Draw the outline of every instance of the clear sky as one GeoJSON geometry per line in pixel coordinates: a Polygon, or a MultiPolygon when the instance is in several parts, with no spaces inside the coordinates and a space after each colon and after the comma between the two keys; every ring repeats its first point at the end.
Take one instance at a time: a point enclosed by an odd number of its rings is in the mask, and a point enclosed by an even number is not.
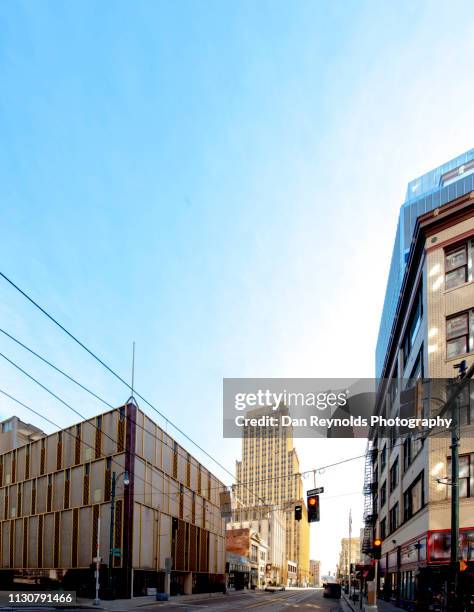
{"type": "MultiPolygon", "coordinates": [[[[232,470],[240,444],[221,438],[222,376],[373,376],[376,339],[397,215],[408,180],[473,146],[473,79],[474,31],[471,2],[406,2],[234,1],[46,2],[0,2],[0,136],[1,268],[124,376],[129,376],[132,340],[136,340],[136,387],[232,470]]],[[[128,399],[127,392],[5,284],[0,282],[0,325],[118,404],[128,399]]],[[[322,572],[334,571],[340,538],[346,535],[349,506],[353,508],[355,530],[361,525],[363,462],[355,461],[318,477],[326,489],[320,526],[312,527],[312,557],[322,559],[322,572]]],[[[64,426],[78,419],[0,361],[0,385],[64,426]]],[[[0,350],[20,362],[88,416],[103,408],[0,337],[0,350]]],[[[303,470],[363,453],[364,441],[298,443],[303,470]]],[[[43,422],[1,398],[0,418],[15,414],[49,430],[43,422]]]]}

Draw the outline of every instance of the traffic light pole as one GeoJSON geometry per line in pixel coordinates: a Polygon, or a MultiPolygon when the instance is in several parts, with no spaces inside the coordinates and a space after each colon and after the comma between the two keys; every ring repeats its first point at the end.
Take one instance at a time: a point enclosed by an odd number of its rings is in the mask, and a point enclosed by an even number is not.
{"type": "Polygon", "coordinates": [[[452,413],[451,442],[451,519],[451,548],[450,555],[452,574],[452,589],[453,593],[452,604],[456,610],[456,604],[458,589],[459,555],[459,396],[453,404],[452,413]]]}
{"type": "Polygon", "coordinates": [[[447,413],[451,415],[452,419],[451,430],[451,481],[449,484],[451,487],[451,541],[450,545],[451,577],[452,597],[448,598],[448,605],[450,610],[456,610],[457,604],[457,593],[459,569],[459,458],[459,443],[460,435],[459,426],[460,396],[462,392],[474,375],[474,361],[467,369],[467,362],[464,360],[454,366],[459,372],[459,376],[453,393],[445,404],[441,411],[439,417],[447,413]]]}

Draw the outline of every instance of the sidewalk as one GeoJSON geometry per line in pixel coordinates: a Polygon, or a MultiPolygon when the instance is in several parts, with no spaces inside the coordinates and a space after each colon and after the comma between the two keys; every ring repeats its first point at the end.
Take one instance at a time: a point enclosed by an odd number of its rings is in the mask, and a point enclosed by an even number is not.
{"type": "MultiPolygon", "coordinates": [[[[350,600],[347,595],[343,591],[341,599],[341,606],[345,612],[360,612],[360,602],[358,601],[354,602],[350,600]]],[[[407,612],[400,608],[390,603],[380,599],[377,599],[377,607],[379,611],[384,612],[407,612]]],[[[365,610],[365,606],[366,602],[365,598],[364,598],[362,610],[365,610]]]]}
{"type": "Polygon", "coordinates": [[[161,604],[178,603],[191,603],[202,599],[221,598],[230,598],[234,593],[241,594],[248,591],[231,591],[226,594],[219,592],[188,595],[178,595],[170,597],[167,602],[157,602],[155,596],[144,596],[131,599],[101,600],[99,606],[93,606],[93,600],[89,599],[78,598],[77,602],[78,606],[87,609],[92,608],[96,610],[109,610],[112,612],[129,612],[129,611],[147,607],[152,605],[156,606],[161,604]]]}

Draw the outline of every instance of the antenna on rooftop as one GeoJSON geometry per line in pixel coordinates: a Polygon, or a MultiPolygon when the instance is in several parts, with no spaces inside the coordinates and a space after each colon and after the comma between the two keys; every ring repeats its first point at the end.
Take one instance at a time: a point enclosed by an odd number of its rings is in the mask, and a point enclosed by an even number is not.
{"type": "Polygon", "coordinates": [[[134,381],[135,359],[135,341],[133,341],[132,346],[132,359],[131,380],[131,385],[130,387],[131,391],[131,395],[127,401],[127,404],[132,403],[136,405],[137,405],[137,403],[134,397],[134,381]]]}

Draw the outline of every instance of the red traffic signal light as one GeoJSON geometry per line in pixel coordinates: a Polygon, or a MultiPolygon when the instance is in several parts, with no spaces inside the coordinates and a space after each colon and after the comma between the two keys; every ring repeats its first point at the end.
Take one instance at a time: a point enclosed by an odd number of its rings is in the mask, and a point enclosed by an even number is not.
{"type": "Polygon", "coordinates": [[[308,522],[316,522],[320,520],[320,514],[319,495],[308,495],[307,500],[308,522]]]}

